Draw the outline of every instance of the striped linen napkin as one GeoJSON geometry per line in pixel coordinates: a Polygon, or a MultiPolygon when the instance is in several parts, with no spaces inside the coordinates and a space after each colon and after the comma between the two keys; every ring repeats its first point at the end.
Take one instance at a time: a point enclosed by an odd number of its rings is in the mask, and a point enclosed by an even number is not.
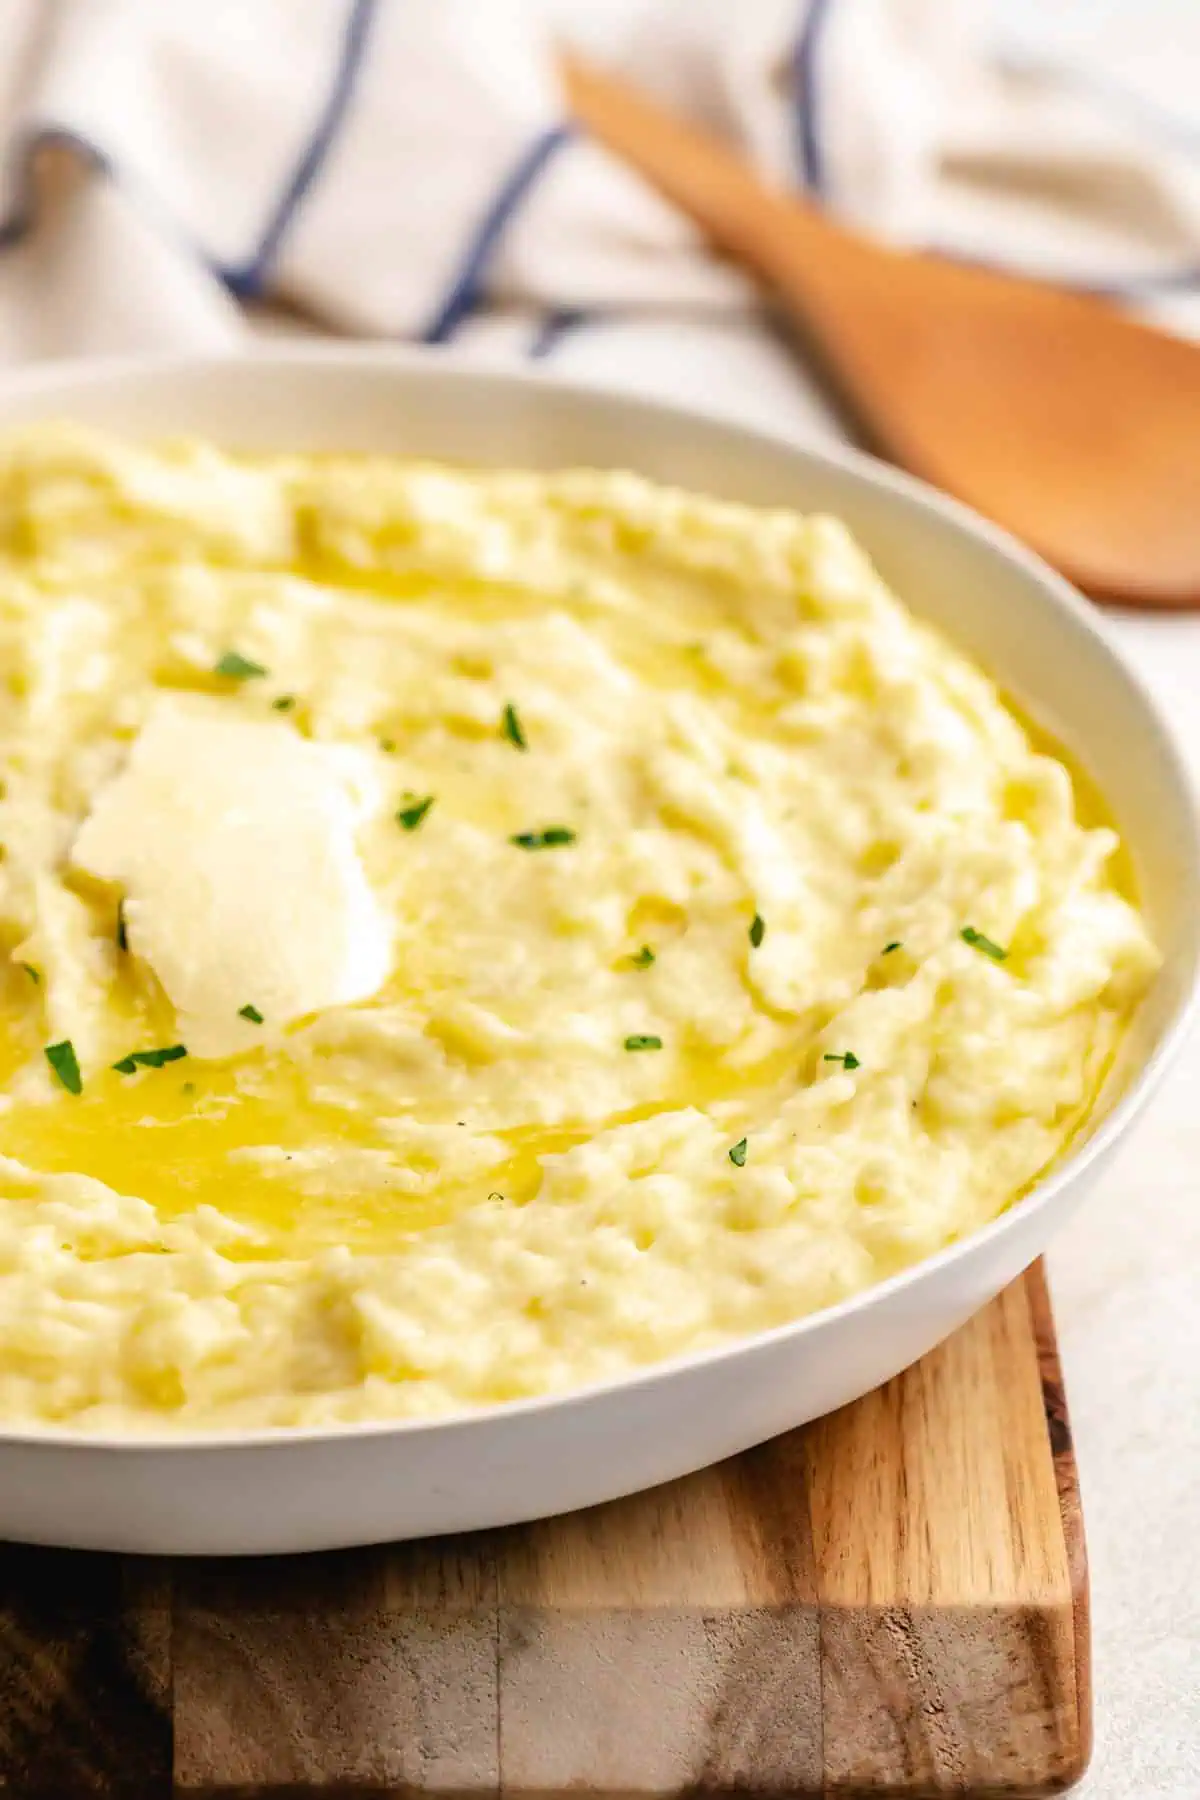
{"type": "MultiPolygon", "coordinates": [[[[595,38],[595,6],[571,0],[5,0],[0,9],[0,361],[100,352],[235,345],[265,320],[345,334],[440,343],[477,337],[502,317],[517,348],[544,355],[562,334],[600,317],[744,314],[757,304],[739,273],[706,256],[690,225],[565,120],[553,66],[553,33],[595,38]]],[[[621,0],[605,21],[604,52],[650,88],[732,139],[767,172],[853,222],[892,238],[1112,290],[1200,331],[1200,128],[1068,69],[988,55],[971,29],[973,6],[931,0],[621,0]]]]}

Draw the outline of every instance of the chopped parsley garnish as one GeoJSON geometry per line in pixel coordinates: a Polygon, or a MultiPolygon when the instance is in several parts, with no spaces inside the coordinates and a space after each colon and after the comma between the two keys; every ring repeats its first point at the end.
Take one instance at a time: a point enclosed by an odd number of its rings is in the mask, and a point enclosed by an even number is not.
{"type": "Polygon", "coordinates": [[[31,980],[36,984],[40,983],[41,978],[40,971],[33,965],[27,962],[22,962],[19,966],[23,969],[31,980]]]}
{"type": "Polygon", "coordinates": [[[747,1156],[747,1139],[744,1137],[728,1150],[729,1161],[738,1167],[744,1167],[747,1156]]]}
{"type": "Polygon", "coordinates": [[[886,955],[890,954],[904,946],[901,940],[893,940],[885,945],[881,954],[886,955]]]}
{"type": "Polygon", "coordinates": [[[510,702],[505,705],[502,716],[502,735],[518,750],[525,751],[529,747],[515,706],[510,702]]]}
{"type": "Polygon", "coordinates": [[[144,1051],[133,1052],[112,1065],[113,1069],[124,1074],[133,1074],[139,1066],[156,1069],[187,1056],[188,1052],[183,1044],[144,1051]]]}
{"type": "Polygon", "coordinates": [[[643,945],[638,951],[631,956],[630,960],[633,966],[639,968],[645,968],[651,966],[657,958],[654,951],[649,945],[643,945]]]}
{"type": "Polygon", "coordinates": [[[852,1052],[844,1053],[826,1053],[823,1058],[824,1062],[840,1062],[848,1072],[861,1067],[860,1059],[852,1052]]]}
{"type": "Polygon", "coordinates": [[[624,1041],[624,1047],[626,1051],[640,1051],[661,1050],[664,1042],[660,1036],[645,1034],[635,1034],[626,1037],[624,1041]]]}
{"type": "Polygon", "coordinates": [[[411,832],[418,828],[434,804],[435,797],[431,795],[420,797],[406,795],[407,804],[396,812],[396,820],[405,830],[411,832]]]}
{"type": "Polygon", "coordinates": [[[71,1040],[64,1040],[45,1047],[44,1052],[46,1058],[62,1086],[70,1093],[77,1096],[82,1093],[82,1080],[78,1061],[71,1040]]]}
{"type": "Polygon", "coordinates": [[[1007,950],[973,927],[967,926],[960,933],[964,942],[996,961],[1004,961],[1008,954],[1007,950]]]}
{"type": "Polygon", "coordinates": [[[122,951],[128,951],[128,941],[125,914],[125,902],[123,898],[118,904],[115,937],[118,949],[122,951]]]}
{"type": "Polygon", "coordinates": [[[749,940],[752,947],[757,948],[761,946],[765,936],[766,927],[763,918],[756,912],[749,928],[749,940]]]}
{"type": "Polygon", "coordinates": [[[570,845],[576,841],[576,833],[570,828],[559,826],[552,826],[539,831],[531,831],[515,834],[508,839],[512,844],[527,850],[535,850],[570,845]]]}
{"type": "Polygon", "coordinates": [[[272,702],[272,709],[278,712],[288,712],[296,706],[296,697],[291,694],[283,694],[276,697],[272,702]]]}
{"type": "Polygon", "coordinates": [[[265,666],[245,657],[235,650],[228,650],[223,653],[214,666],[214,675],[240,681],[257,678],[266,677],[269,672],[265,666]]]}
{"type": "Polygon", "coordinates": [[[248,1003],[239,1009],[239,1016],[255,1024],[261,1024],[265,1021],[263,1014],[252,1003],[248,1003]]]}

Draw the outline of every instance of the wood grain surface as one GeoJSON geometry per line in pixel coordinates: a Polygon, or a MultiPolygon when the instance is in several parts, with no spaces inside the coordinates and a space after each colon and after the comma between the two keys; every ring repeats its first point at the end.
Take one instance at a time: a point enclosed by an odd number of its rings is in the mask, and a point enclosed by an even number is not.
{"type": "Polygon", "coordinates": [[[1086,1558],[1069,1429],[1045,1284],[1037,1267],[936,1352],[876,1393],[814,1425],[665,1488],[569,1517],[474,1536],[300,1558],[170,1561],[0,1546],[0,1792],[9,1800],[271,1796],[493,1795],[693,1796],[751,1790],[758,1796],[1038,1796],[1062,1791],[1084,1770],[1090,1745],[1086,1558]]]}

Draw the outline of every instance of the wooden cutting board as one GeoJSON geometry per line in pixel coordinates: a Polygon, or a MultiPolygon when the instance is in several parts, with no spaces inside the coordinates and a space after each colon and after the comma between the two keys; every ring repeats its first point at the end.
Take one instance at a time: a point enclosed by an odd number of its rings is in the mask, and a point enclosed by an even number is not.
{"type": "Polygon", "coordinates": [[[1045,1282],[1037,1267],[936,1352],[876,1393],[824,1420],[690,1479],[572,1517],[463,1538],[301,1558],[179,1562],[0,1547],[0,1792],[10,1800],[72,1800],[75,1795],[250,1797],[477,1795],[698,1796],[752,1790],[760,1796],[1036,1796],[1060,1791],[1084,1770],[1090,1742],[1086,1560],[1076,1478],[1045,1282]]]}

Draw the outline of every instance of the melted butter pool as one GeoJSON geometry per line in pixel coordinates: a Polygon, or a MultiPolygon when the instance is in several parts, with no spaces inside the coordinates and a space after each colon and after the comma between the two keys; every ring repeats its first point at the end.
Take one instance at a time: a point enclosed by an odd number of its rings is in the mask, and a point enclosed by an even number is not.
{"type": "MultiPolygon", "coordinates": [[[[15,1099],[0,1115],[0,1153],[38,1172],[83,1175],[148,1202],[165,1223],[208,1204],[254,1235],[222,1248],[236,1258],[307,1257],[336,1244],[378,1255],[490,1198],[521,1206],[533,1199],[542,1185],[545,1161],[622,1125],[690,1107],[754,1110],[799,1078],[805,1051],[801,1036],[748,1065],[687,1047],[660,1064],[664,1077],[653,1100],[561,1125],[509,1124],[483,1135],[503,1151],[465,1176],[446,1176],[429,1156],[397,1153],[390,1143],[389,1121],[367,1095],[344,1094],[336,1104],[314,1093],[321,1073],[297,1068],[282,1049],[257,1051],[231,1062],[208,1062],[190,1057],[128,1077],[108,1068],[88,1073],[81,1096],[55,1092],[43,1101],[15,1099]],[[371,1153],[389,1164],[394,1177],[349,1192],[311,1165],[314,1152],[340,1157],[349,1149],[371,1153]]],[[[4,1030],[0,1040],[0,1082],[9,1083],[26,1061],[42,1055],[38,997],[22,980],[3,984],[4,1030]]],[[[145,1006],[123,981],[113,989],[133,1047],[171,1042],[170,1013],[159,996],[145,1006]]],[[[454,1109],[426,1100],[419,1107],[421,1123],[445,1135],[461,1128],[454,1109]]]]}

